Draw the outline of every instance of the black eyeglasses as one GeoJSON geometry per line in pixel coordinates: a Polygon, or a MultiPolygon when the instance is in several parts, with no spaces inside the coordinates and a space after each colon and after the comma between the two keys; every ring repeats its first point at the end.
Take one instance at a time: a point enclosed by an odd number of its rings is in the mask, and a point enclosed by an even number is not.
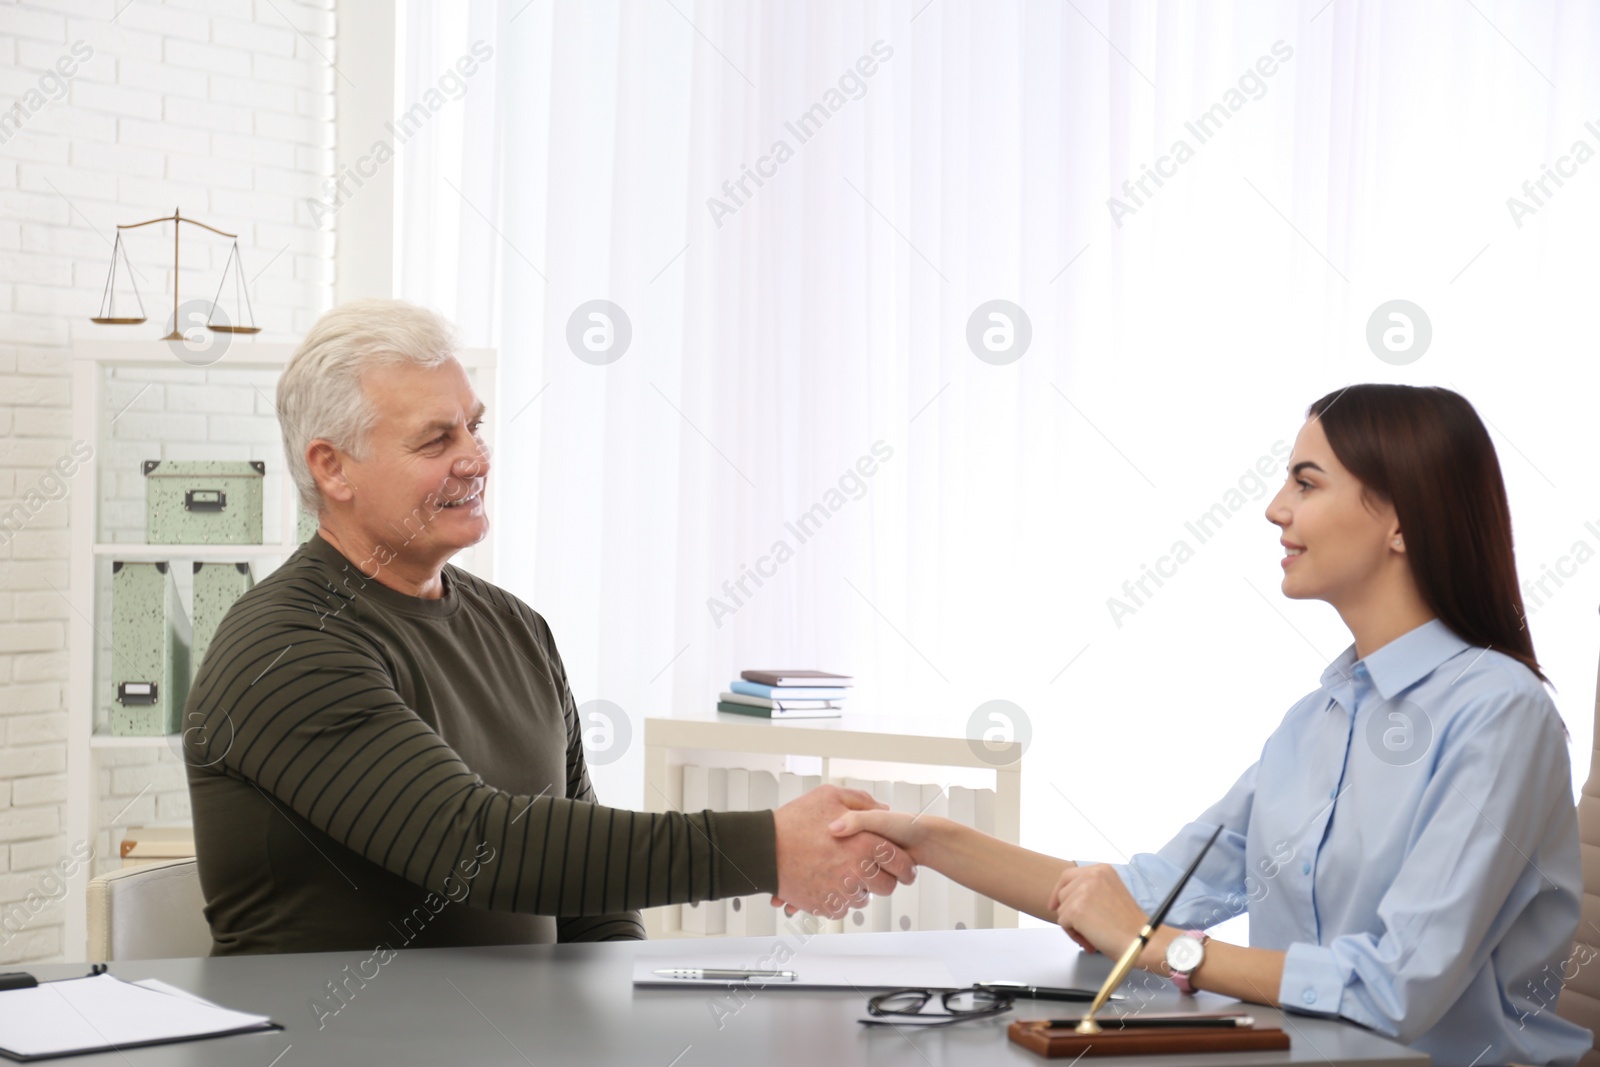
{"type": "Polygon", "coordinates": [[[1011,1010],[1015,999],[1009,994],[988,989],[968,988],[955,990],[905,989],[887,992],[868,998],[868,1013],[876,1018],[859,1020],[866,1025],[894,1025],[943,1026],[973,1020],[995,1017],[1011,1010]],[[944,1011],[923,1011],[924,1007],[936,999],[944,1011]]]}

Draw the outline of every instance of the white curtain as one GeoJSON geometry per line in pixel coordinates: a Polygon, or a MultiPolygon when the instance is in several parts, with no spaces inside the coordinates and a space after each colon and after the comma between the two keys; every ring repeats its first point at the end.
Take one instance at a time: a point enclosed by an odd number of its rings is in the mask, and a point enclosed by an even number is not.
{"type": "Polygon", "coordinates": [[[633,749],[595,774],[604,800],[640,805],[643,718],[707,706],[742,667],[814,666],[858,675],[854,710],[961,723],[985,700],[1012,700],[1027,716],[1024,842],[1058,854],[1109,859],[1155,847],[1232,784],[1287,709],[1350,639],[1331,608],[1280,595],[1277,535],[1261,515],[1310,400],[1355,380],[1455,385],[1491,422],[1510,489],[1523,578],[1548,579],[1529,624],[1572,732],[1575,781],[1586,773],[1592,725],[1600,563],[1571,559],[1580,541],[1600,550],[1600,508],[1590,464],[1598,162],[1560,163],[1579,140],[1600,149],[1595,8],[1472,0],[1207,4],[926,0],[736,3],[410,0],[404,57],[406,102],[418,101],[480,40],[493,55],[401,150],[403,296],[437,306],[502,355],[497,484],[500,581],[552,621],[578,700],[610,699],[630,717],[633,749]],[[1412,300],[1430,317],[1431,347],[1408,366],[1379,360],[1365,340],[1369,315],[1391,299],[1412,300]],[[578,358],[568,341],[569,317],[593,299],[620,305],[632,327],[627,351],[604,366],[578,358]],[[968,342],[969,317],[992,299],[1020,305],[1031,327],[1030,347],[1012,363],[980,359],[968,342]],[[1186,525],[1220,503],[1231,517],[1202,542],[1186,525]],[[788,526],[810,511],[819,526],[803,542],[788,526]],[[1184,540],[1193,555],[1147,577],[1184,540]],[[1571,175],[1534,191],[1547,164],[1571,175]]]}

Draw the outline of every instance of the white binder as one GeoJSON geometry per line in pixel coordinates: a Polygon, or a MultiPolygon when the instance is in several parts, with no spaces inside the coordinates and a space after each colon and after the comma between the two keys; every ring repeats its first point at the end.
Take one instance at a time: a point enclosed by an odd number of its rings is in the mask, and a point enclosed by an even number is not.
{"type": "MultiPolygon", "coordinates": [[[[729,769],[727,787],[727,811],[756,811],[772,809],[777,806],[777,779],[771,772],[759,770],[729,769]]],[[[759,893],[725,900],[727,936],[767,936],[775,934],[777,909],[772,908],[769,894],[759,893]]]]}
{"type": "MultiPolygon", "coordinates": [[[[952,884],[946,876],[930,868],[921,868],[918,873],[917,881],[914,887],[920,891],[920,903],[921,930],[950,930],[953,925],[950,918],[950,893],[952,884]]],[[[920,787],[922,817],[949,817],[948,797],[943,787],[935,784],[925,784],[920,787]]]]}
{"type": "MultiPolygon", "coordinates": [[[[684,765],[683,810],[687,815],[707,810],[726,811],[728,799],[728,771],[724,768],[709,768],[692,765],[684,765]]],[[[723,935],[726,930],[726,901],[714,900],[682,905],[682,925],[685,932],[702,935],[723,935]]]]}

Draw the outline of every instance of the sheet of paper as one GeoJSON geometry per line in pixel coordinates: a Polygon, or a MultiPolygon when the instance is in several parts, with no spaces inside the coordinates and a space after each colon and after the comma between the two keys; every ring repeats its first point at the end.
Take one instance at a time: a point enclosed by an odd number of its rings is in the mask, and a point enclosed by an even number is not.
{"type": "Polygon", "coordinates": [[[121,981],[107,974],[41,984],[37,987],[0,992],[0,1046],[18,1056],[38,1056],[83,1049],[122,1046],[219,1034],[269,1023],[268,1017],[235,1011],[121,981]]]}
{"type": "Polygon", "coordinates": [[[953,988],[957,985],[943,960],[929,956],[858,955],[826,955],[801,952],[784,964],[760,965],[749,957],[712,951],[696,952],[687,950],[681,954],[636,958],[632,982],[637,986],[672,987],[722,987],[729,984],[727,979],[699,980],[667,978],[653,974],[653,970],[674,968],[721,969],[753,968],[795,971],[799,977],[795,981],[757,979],[750,982],[768,990],[782,988],[869,990],[934,987],[953,988]]]}
{"type": "Polygon", "coordinates": [[[195,1003],[211,1007],[219,1006],[188,991],[154,978],[135,980],[132,984],[166,994],[183,998],[195,1003]]]}

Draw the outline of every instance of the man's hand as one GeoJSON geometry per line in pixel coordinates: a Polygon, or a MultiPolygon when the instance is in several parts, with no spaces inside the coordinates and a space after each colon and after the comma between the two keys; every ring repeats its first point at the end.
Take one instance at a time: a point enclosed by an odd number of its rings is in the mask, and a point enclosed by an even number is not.
{"type": "Polygon", "coordinates": [[[807,911],[828,918],[840,918],[853,907],[864,907],[871,893],[886,895],[898,884],[912,884],[916,868],[908,854],[877,834],[864,832],[848,837],[834,838],[828,825],[850,810],[874,810],[882,807],[867,793],[824,784],[774,811],[779,887],[774,903],[787,903],[790,909],[807,911]]]}
{"type": "Polygon", "coordinates": [[[1113,958],[1119,957],[1138,936],[1148,919],[1112,866],[1104,863],[1088,866],[1072,866],[1063,871],[1049,900],[1048,909],[1056,913],[1058,922],[1073,939],[1088,952],[1100,951],[1113,958]]]}

